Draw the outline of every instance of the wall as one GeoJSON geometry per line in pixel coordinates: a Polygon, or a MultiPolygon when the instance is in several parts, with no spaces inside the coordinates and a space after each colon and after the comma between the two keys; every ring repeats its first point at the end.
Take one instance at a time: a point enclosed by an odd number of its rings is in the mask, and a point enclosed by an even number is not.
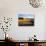
{"type": "MultiPolygon", "coordinates": [[[[30,38],[28,37],[32,37],[35,33],[36,34],[38,39],[41,40],[46,40],[45,35],[46,34],[45,31],[45,18],[46,12],[45,14],[46,11],[46,9],[43,3],[43,7],[37,8],[35,8],[31,7],[28,0],[0,0],[0,17],[5,17],[3,16],[9,17],[13,17],[13,20],[12,25],[10,31],[8,31],[8,35],[9,33],[10,37],[13,37],[13,39],[20,40],[26,40],[30,38]],[[35,15],[35,26],[31,27],[18,27],[17,23],[18,25],[17,20],[17,13],[30,13],[35,15]]],[[[1,40],[3,38],[4,39],[1,35],[0,38],[1,40]]],[[[2,35],[1,33],[3,32],[1,30],[0,33],[2,35]]]]}

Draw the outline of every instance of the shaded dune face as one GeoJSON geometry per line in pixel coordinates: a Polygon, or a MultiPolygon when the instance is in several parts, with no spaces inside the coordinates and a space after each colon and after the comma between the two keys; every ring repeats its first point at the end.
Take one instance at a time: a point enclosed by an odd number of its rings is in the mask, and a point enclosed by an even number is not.
{"type": "Polygon", "coordinates": [[[41,0],[29,0],[29,3],[33,6],[31,7],[38,8],[40,6],[41,2],[41,0]]]}

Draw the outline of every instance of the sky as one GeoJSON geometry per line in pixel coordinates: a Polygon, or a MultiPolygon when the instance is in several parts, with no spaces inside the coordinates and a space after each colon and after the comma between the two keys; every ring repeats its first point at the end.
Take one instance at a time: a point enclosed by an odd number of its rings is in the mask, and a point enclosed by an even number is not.
{"type": "Polygon", "coordinates": [[[18,17],[27,18],[34,18],[34,15],[30,14],[18,14],[18,17]]]}

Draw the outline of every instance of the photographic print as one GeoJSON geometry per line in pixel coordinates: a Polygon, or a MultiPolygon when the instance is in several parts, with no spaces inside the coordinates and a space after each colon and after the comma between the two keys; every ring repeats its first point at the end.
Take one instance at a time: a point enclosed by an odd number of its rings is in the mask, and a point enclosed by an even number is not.
{"type": "Polygon", "coordinates": [[[19,14],[18,17],[18,26],[34,26],[34,15],[30,14],[19,14]]]}

